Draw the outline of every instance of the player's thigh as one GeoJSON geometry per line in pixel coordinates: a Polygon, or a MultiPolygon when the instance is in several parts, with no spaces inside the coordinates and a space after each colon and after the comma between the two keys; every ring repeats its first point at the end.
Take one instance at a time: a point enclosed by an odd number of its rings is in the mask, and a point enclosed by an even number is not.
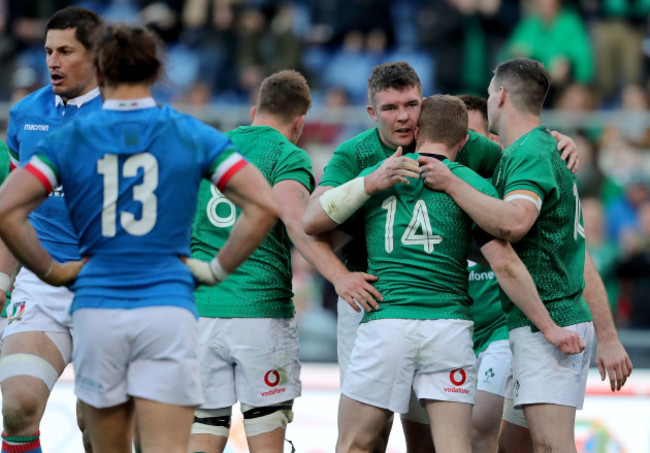
{"type": "Polygon", "coordinates": [[[503,411],[503,397],[492,393],[477,390],[475,398],[475,403],[472,412],[472,442],[473,448],[477,451],[489,451],[493,452],[496,446],[501,420],[501,415],[503,411]]]}
{"type": "Polygon", "coordinates": [[[235,387],[237,400],[251,407],[265,407],[292,400],[300,396],[301,390],[298,335],[295,318],[234,318],[227,330],[234,365],[235,387]]]}
{"type": "MultiPolygon", "coordinates": [[[[500,430],[499,430],[497,451],[500,453],[533,453],[533,449],[532,442],[528,428],[504,419],[502,419],[500,430]]],[[[523,410],[522,413],[523,418],[523,410]]]]}
{"type": "Polygon", "coordinates": [[[19,423],[31,423],[28,418],[40,419],[45,409],[46,403],[52,388],[63,371],[65,363],[61,354],[55,343],[43,332],[20,332],[12,334],[5,338],[4,345],[0,359],[0,386],[3,398],[3,413],[8,417],[12,411],[19,411],[23,417],[28,417],[19,423]]]}
{"type": "Polygon", "coordinates": [[[164,403],[141,398],[134,398],[141,447],[143,452],[186,453],[189,443],[190,429],[194,416],[194,408],[189,406],[182,406],[164,403]]]}
{"type": "Polygon", "coordinates": [[[574,432],[576,407],[551,404],[534,404],[532,405],[524,405],[523,410],[528,424],[534,450],[539,451],[568,452],[575,451],[574,432]]]}
{"type": "Polygon", "coordinates": [[[472,405],[469,403],[446,401],[441,401],[425,400],[427,411],[431,420],[431,432],[436,451],[444,452],[471,453],[470,433],[471,415],[472,405]]]}
{"type": "Polygon", "coordinates": [[[382,409],[353,399],[341,394],[338,413],[338,429],[337,452],[345,452],[357,450],[364,450],[371,451],[380,440],[381,433],[392,416],[392,412],[388,410],[382,409]]]}
{"type": "Polygon", "coordinates": [[[379,319],[360,324],[355,345],[351,355],[349,367],[341,391],[347,397],[366,404],[398,413],[407,413],[415,372],[415,365],[419,351],[419,333],[416,326],[420,320],[396,319],[379,319]]]}
{"type": "Polygon", "coordinates": [[[130,453],[133,435],[134,419],[133,402],[129,401],[112,407],[99,409],[79,401],[78,404],[78,412],[80,412],[85,424],[84,435],[84,446],[89,442],[91,451],[101,452],[130,453]]]}

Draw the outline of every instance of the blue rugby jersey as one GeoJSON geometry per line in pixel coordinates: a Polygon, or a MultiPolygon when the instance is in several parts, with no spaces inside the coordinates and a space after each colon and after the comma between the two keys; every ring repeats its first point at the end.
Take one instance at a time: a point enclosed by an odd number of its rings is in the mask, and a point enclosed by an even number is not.
{"type": "MultiPolygon", "coordinates": [[[[76,118],[101,109],[102,101],[97,88],[77,98],[70,100],[64,105],[60,97],[53,93],[50,84],[29,95],[17,103],[10,109],[7,139],[12,170],[21,163],[27,163],[35,151],[37,143],[42,139],[76,118]]],[[[57,262],[62,262],[79,259],[78,242],[77,234],[71,223],[64,198],[65,194],[61,187],[57,186],[41,206],[31,213],[29,218],[44,246],[57,262]]],[[[77,152],[83,152],[83,148],[77,152]]]]}
{"type": "Polygon", "coordinates": [[[49,192],[62,183],[66,193],[65,198],[73,225],[79,234],[81,256],[91,256],[74,285],[75,297],[71,311],[81,308],[133,308],[147,306],[169,305],[185,307],[196,313],[192,296],[193,282],[190,272],[178,257],[189,255],[192,222],[196,207],[198,190],[202,178],[208,178],[221,189],[233,175],[247,163],[225,135],[193,118],[179,113],[167,106],[157,107],[153,98],[124,101],[109,100],[104,105],[104,109],[93,113],[58,130],[39,143],[36,153],[25,168],[38,177],[49,192]]]}

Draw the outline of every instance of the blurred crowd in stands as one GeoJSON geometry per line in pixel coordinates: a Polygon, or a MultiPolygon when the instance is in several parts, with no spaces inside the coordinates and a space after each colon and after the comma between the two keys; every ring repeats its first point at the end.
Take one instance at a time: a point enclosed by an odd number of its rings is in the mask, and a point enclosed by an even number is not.
{"type": "MultiPolygon", "coordinates": [[[[648,113],[650,86],[650,0],[157,0],[0,0],[0,101],[14,102],[28,92],[49,82],[42,48],[44,20],[60,7],[76,4],[96,10],[109,22],[143,22],[156,30],[168,47],[167,79],[159,89],[158,100],[197,106],[237,106],[253,104],[259,83],[265,76],[282,68],[296,68],[307,76],[314,94],[314,109],[356,107],[360,116],[365,115],[366,81],[372,66],[386,61],[407,60],[422,78],[425,95],[440,93],[485,95],[492,68],[501,60],[522,55],[542,61],[554,77],[547,103],[549,126],[572,135],[580,147],[581,163],[578,179],[589,249],[605,280],[618,325],[623,327],[650,328],[650,120],[648,113]]],[[[307,123],[302,145],[315,156],[315,174],[319,174],[318,162],[326,162],[335,146],[368,126],[362,120],[355,124],[307,123]]],[[[334,317],[328,290],[301,259],[295,258],[296,301],[299,308],[310,307],[305,316],[334,317]],[[314,314],[314,307],[331,315],[314,314]]],[[[317,349],[333,339],[336,331],[328,320],[322,326],[323,336],[312,345],[317,349]]]]}

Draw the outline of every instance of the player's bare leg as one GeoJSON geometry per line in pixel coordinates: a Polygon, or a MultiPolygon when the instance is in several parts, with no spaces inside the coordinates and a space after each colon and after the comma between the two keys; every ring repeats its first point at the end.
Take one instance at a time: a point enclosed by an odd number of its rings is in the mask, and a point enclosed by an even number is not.
{"type": "Polygon", "coordinates": [[[575,422],[575,407],[557,405],[555,404],[535,404],[523,406],[524,413],[528,424],[534,452],[549,452],[576,453],[574,430],[575,422]]]}
{"type": "Polygon", "coordinates": [[[430,453],[435,452],[430,425],[409,420],[402,418],[401,420],[406,443],[407,453],[430,453]]]}
{"type": "Polygon", "coordinates": [[[439,453],[471,453],[470,431],[472,405],[468,403],[464,403],[444,401],[425,400],[425,406],[431,422],[431,432],[436,451],[439,453]]]}
{"type": "Polygon", "coordinates": [[[80,401],[79,403],[93,453],[131,453],[132,449],[133,425],[133,400],[129,401],[114,407],[99,409],[84,403],[80,401]]]}
{"type": "Polygon", "coordinates": [[[194,407],[172,405],[141,398],[135,398],[135,410],[138,427],[141,448],[143,453],[187,453],[190,437],[191,426],[194,419],[194,407]]]}
{"type": "MultiPolygon", "coordinates": [[[[20,374],[5,379],[1,382],[3,423],[4,431],[7,436],[30,436],[37,432],[50,394],[50,390],[43,380],[35,377],[20,374]]],[[[4,372],[3,368],[17,365],[9,363],[16,358],[15,354],[25,354],[27,359],[35,356],[36,360],[41,359],[48,363],[60,377],[65,366],[64,360],[58,348],[43,332],[34,331],[32,332],[20,332],[9,335],[3,340],[0,364],[0,371],[4,372]]]]}
{"type": "Polygon", "coordinates": [[[192,452],[217,453],[222,453],[225,449],[228,438],[224,436],[217,436],[210,434],[193,434],[190,436],[189,451],[192,452]]]}
{"type": "Polygon", "coordinates": [[[247,440],[250,452],[253,453],[282,453],[284,450],[286,428],[278,428],[272,431],[254,436],[248,436],[247,440]]]}
{"type": "Polygon", "coordinates": [[[369,452],[374,451],[380,434],[386,425],[388,419],[392,416],[392,412],[387,410],[382,409],[351,399],[344,395],[341,395],[339,406],[338,419],[338,437],[336,449],[336,453],[365,452],[369,452]]]}
{"type": "Polygon", "coordinates": [[[502,419],[498,439],[497,453],[533,453],[533,449],[532,442],[528,428],[510,422],[502,419]]]}
{"type": "Polygon", "coordinates": [[[82,441],[85,453],[92,453],[92,448],[91,444],[88,430],[86,428],[86,424],[83,413],[81,405],[81,401],[77,400],[76,409],[77,424],[82,434],[82,441]]]}
{"type": "Polygon", "coordinates": [[[504,398],[499,395],[477,389],[475,397],[475,404],[472,410],[472,453],[494,453],[497,448],[497,442],[501,420],[504,398]]]}

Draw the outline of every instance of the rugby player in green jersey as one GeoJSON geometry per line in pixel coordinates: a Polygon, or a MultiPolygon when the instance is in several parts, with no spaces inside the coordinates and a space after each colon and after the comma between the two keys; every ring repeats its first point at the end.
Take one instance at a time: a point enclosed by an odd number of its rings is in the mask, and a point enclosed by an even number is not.
{"type": "MultiPolygon", "coordinates": [[[[364,132],[341,144],[335,151],[326,168],[319,186],[314,190],[304,217],[306,231],[313,235],[339,226],[326,215],[319,198],[329,190],[353,179],[363,170],[387,158],[386,164],[371,175],[379,179],[401,178],[405,173],[414,168],[415,162],[395,151],[399,146],[408,151],[413,149],[415,127],[419,116],[422,97],[422,87],[418,76],[411,66],[404,62],[393,62],[374,67],[368,82],[368,99],[367,113],[377,123],[377,127],[364,132]]],[[[339,299],[337,329],[339,366],[342,380],[346,372],[358,325],[363,313],[359,307],[369,311],[371,302],[357,296],[352,303],[339,299]]],[[[468,141],[457,156],[457,161],[471,168],[485,177],[491,177],[500,157],[500,146],[470,130],[468,141]]],[[[407,449],[410,453],[418,451],[431,451],[431,445],[421,440],[428,435],[428,419],[425,412],[414,399],[411,411],[401,417],[406,439],[407,449]]],[[[347,257],[346,263],[351,270],[367,270],[363,240],[351,242],[345,250],[347,257]]],[[[558,147],[563,150],[562,158],[567,160],[569,168],[577,168],[575,144],[567,137],[558,134],[558,147]]],[[[384,451],[379,445],[375,451],[384,451]]]]}
{"type": "MultiPolygon", "coordinates": [[[[539,62],[518,57],[503,63],[496,68],[489,87],[488,112],[490,130],[499,135],[505,148],[493,181],[501,199],[484,196],[432,159],[420,158],[423,176],[429,186],[447,193],[488,233],[511,242],[533,277],[543,300],[554,321],[579,333],[588,348],[583,353],[571,357],[560,354],[535,331],[529,319],[515,306],[506,307],[511,347],[513,351],[514,408],[523,408],[534,451],[575,451],[574,434],[575,411],[583,404],[594,327],[598,336],[597,361],[603,380],[608,373],[612,390],[621,389],[632,369],[632,363],[617,337],[603,284],[585,249],[580,202],[574,175],[567,171],[555,151],[555,142],[548,130],[540,126],[540,115],[551,77],[539,62]]],[[[507,430],[502,430],[501,437],[508,438],[507,430]]]]}
{"type": "MultiPolygon", "coordinates": [[[[286,425],[293,419],[292,403],[301,393],[297,330],[294,315],[290,250],[291,243],[325,277],[333,283],[338,294],[351,301],[352,297],[379,298],[379,294],[367,280],[372,278],[366,274],[349,272],[324,241],[304,234],[302,217],[314,184],[309,155],[295,145],[302,132],[305,116],[311,104],[310,90],[304,77],[296,71],[284,70],[267,77],[261,85],[257,105],[251,109],[252,124],[226,133],[243,155],[259,168],[270,184],[280,209],[280,219],[265,240],[246,262],[217,286],[200,288],[195,293],[199,319],[201,380],[205,404],[195,412],[190,452],[223,453],[228,439],[232,404],[240,401],[249,448],[253,452],[283,452],[286,425]]],[[[222,248],[240,211],[212,185],[207,182],[201,186],[192,237],[192,256],[201,260],[213,255],[222,248]]]]}
{"type": "MultiPolygon", "coordinates": [[[[472,231],[472,221],[446,194],[426,189],[417,172],[411,171],[408,184],[398,184],[398,180],[367,181],[368,193],[358,198],[358,182],[353,180],[323,195],[335,222],[341,223],[362,205],[369,269],[379,277],[376,286],[385,297],[379,309],[366,313],[360,326],[343,387],[339,415],[339,438],[336,451],[370,451],[387,417],[394,412],[404,413],[408,410],[412,387],[429,415],[431,432],[437,452],[470,452],[471,407],[475,388],[475,358],[472,346],[472,322],[470,318],[466,263],[472,236],[476,239],[507,294],[532,318],[548,340],[568,353],[578,353],[584,346],[577,335],[554,324],[536,292],[532,279],[510,245],[478,230],[472,231]]],[[[467,114],[463,102],[452,96],[434,96],[424,101],[416,133],[418,153],[425,153],[441,160],[457,175],[490,196],[496,196],[496,190],[475,172],[453,161],[467,139],[467,114]]],[[[365,177],[386,162],[361,172],[361,191],[365,177]]]]}
{"type": "MultiPolygon", "coordinates": [[[[473,341],[475,353],[477,357],[477,389],[472,414],[472,453],[494,453],[497,448],[497,439],[501,423],[507,379],[509,375],[512,356],[508,341],[508,330],[506,324],[506,318],[501,305],[501,293],[494,273],[486,264],[473,263],[468,267],[469,275],[468,292],[473,302],[469,309],[474,323],[473,341]]],[[[485,98],[469,95],[458,96],[465,104],[468,114],[468,128],[498,143],[498,136],[488,133],[487,102],[485,98]]]]}

